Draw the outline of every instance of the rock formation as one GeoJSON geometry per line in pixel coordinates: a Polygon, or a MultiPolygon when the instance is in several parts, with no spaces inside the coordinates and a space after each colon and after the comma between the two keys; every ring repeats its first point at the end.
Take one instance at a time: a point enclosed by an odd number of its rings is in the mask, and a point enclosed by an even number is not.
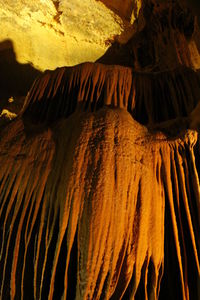
{"type": "Polygon", "coordinates": [[[94,61],[101,56],[110,45],[109,41],[115,35],[120,34],[123,29],[123,22],[119,16],[104,5],[101,1],[91,0],[87,0],[83,1],[79,0],[39,0],[35,1],[27,0],[16,0],[14,3],[13,0],[0,0],[0,41],[4,41],[9,37],[13,42],[15,52],[19,63],[23,64],[31,62],[36,69],[43,71],[46,69],[53,69],[60,66],[77,64],[86,61],[94,61]]]}
{"type": "MultiPolygon", "coordinates": [[[[133,8],[136,21],[119,37],[97,63],[84,63],[71,67],[64,67],[51,71],[47,71],[36,79],[27,95],[22,109],[16,118],[5,123],[0,130],[0,299],[41,299],[94,300],[101,299],[122,300],[179,299],[187,300],[200,299],[200,141],[199,137],[200,117],[199,29],[197,19],[185,3],[178,1],[151,1],[143,0],[139,11],[135,0],[133,8]]],[[[124,6],[121,16],[128,23],[133,19],[124,6]]],[[[103,1],[114,10],[120,9],[111,1],[103,1]]]]}

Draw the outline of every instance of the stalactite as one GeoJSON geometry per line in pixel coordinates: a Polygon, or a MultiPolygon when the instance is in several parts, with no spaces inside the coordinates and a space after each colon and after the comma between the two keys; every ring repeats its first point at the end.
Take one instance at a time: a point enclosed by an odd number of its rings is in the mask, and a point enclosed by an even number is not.
{"type": "Polygon", "coordinates": [[[200,85],[199,72],[182,67],[173,71],[153,73],[135,73],[131,68],[119,66],[107,66],[99,64],[86,63],[73,68],[69,67],[57,69],[55,72],[47,71],[45,75],[34,83],[32,88],[26,99],[23,110],[23,114],[28,116],[41,122],[50,122],[55,120],[60,117],[67,117],[80,107],[84,110],[89,111],[94,111],[105,105],[109,105],[127,109],[134,117],[138,121],[143,124],[152,124],[161,122],[178,117],[188,116],[196,106],[199,100],[200,91],[199,87],[200,85]],[[163,110],[158,110],[161,105],[163,110]]]}

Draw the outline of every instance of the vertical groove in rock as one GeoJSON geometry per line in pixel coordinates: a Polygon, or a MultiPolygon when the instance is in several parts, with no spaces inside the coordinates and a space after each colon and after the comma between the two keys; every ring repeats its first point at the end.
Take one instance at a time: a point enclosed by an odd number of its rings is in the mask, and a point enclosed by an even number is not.
{"type": "MultiPolygon", "coordinates": [[[[93,300],[106,299],[110,300],[173,299],[193,300],[198,298],[198,282],[200,274],[200,242],[199,238],[200,220],[200,157],[199,122],[200,96],[199,29],[193,14],[180,2],[145,0],[137,12],[138,21],[125,33],[119,36],[104,56],[95,63],[85,63],[72,67],[64,67],[46,72],[34,82],[19,116],[1,129],[0,148],[0,299],[42,299],[93,300]]],[[[138,3],[134,1],[135,9],[138,3]]]]}
{"type": "MultiPolygon", "coordinates": [[[[10,294],[11,299],[19,296],[23,299],[42,298],[55,299],[59,281],[59,294],[66,298],[74,296],[83,299],[100,299],[102,295],[106,299],[114,299],[139,298],[143,292],[145,299],[158,298],[159,292],[163,288],[162,279],[164,267],[164,237],[169,229],[165,226],[164,218],[170,218],[172,223],[174,243],[177,255],[174,259],[179,269],[177,269],[181,280],[181,291],[183,299],[188,299],[192,292],[190,279],[191,273],[190,263],[199,272],[198,216],[199,212],[199,177],[195,163],[198,137],[194,132],[187,132],[185,136],[171,140],[160,134],[150,135],[145,127],[134,121],[130,114],[123,109],[106,107],[94,112],[78,112],[32,136],[32,127],[27,127],[25,135],[21,119],[10,124],[10,137],[4,138],[6,131],[2,133],[1,149],[0,153],[1,163],[9,161],[8,170],[12,169],[9,175],[4,166],[0,172],[1,183],[10,187],[10,193],[2,194],[5,200],[1,199],[0,215],[2,234],[0,264],[2,268],[1,298],[5,298],[10,294]],[[18,269],[22,249],[24,249],[24,258],[20,268],[18,269]],[[69,283],[76,287],[74,294],[71,293],[69,283]],[[166,204],[171,209],[164,217],[166,204]],[[70,267],[74,268],[73,279],[70,267]],[[190,185],[189,173],[193,179],[190,185]],[[63,271],[57,272],[62,265],[63,271]],[[29,290],[23,288],[29,284],[29,290]],[[17,138],[13,144],[13,137],[17,138]],[[22,272],[18,274],[21,267],[22,272]]],[[[165,260],[169,259],[166,253],[165,260]]]]}
{"type": "Polygon", "coordinates": [[[169,120],[178,117],[186,117],[194,109],[198,102],[200,97],[200,81],[198,72],[183,67],[170,72],[152,73],[135,73],[129,68],[118,66],[107,66],[99,64],[86,63],[73,68],[60,68],[53,72],[48,71],[44,76],[35,81],[30,92],[27,97],[22,113],[24,116],[28,116],[41,122],[47,122],[54,121],[61,117],[67,117],[81,107],[83,110],[94,111],[106,105],[128,109],[137,121],[143,124],[152,124],[169,120]]]}

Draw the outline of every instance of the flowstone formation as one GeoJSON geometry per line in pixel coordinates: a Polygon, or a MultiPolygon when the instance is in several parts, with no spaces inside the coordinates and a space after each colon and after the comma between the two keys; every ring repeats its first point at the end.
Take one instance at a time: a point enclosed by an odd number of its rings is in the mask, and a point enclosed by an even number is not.
{"type": "MultiPolygon", "coordinates": [[[[178,1],[144,1],[140,2],[140,12],[135,8],[135,21],[113,44],[104,56],[95,63],[85,63],[70,67],[64,67],[51,71],[47,71],[36,79],[27,95],[22,109],[14,120],[6,120],[0,131],[0,299],[61,299],[74,300],[118,299],[152,300],[173,299],[194,300],[200,298],[200,141],[199,137],[200,117],[199,29],[197,19],[186,4],[178,1]]],[[[131,14],[123,17],[131,22],[131,14]]],[[[114,9],[112,1],[106,4],[114,9]]]]}

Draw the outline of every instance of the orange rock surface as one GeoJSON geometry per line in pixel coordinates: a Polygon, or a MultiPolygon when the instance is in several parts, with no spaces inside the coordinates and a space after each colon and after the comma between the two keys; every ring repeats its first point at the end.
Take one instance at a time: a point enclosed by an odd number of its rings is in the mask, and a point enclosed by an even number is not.
{"type": "MultiPolygon", "coordinates": [[[[167,29],[169,24],[156,19],[156,14],[163,17],[170,7],[167,0],[162,5],[153,9],[149,23],[157,26],[152,28],[145,21],[137,34],[132,31],[129,40],[125,43],[125,36],[118,40],[98,63],[84,63],[76,66],[59,68],[53,71],[47,71],[36,79],[26,97],[22,110],[13,120],[7,120],[0,129],[0,299],[97,300],[162,300],[166,299],[195,300],[200,298],[200,141],[199,137],[200,123],[200,85],[198,41],[199,29],[191,12],[185,15],[185,10],[176,2],[175,8],[181,11],[185,27],[181,26],[176,17],[172,18],[174,28],[167,29]],[[161,22],[166,30],[166,50],[160,40],[162,27],[161,22]],[[148,31],[150,35],[146,41],[148,31]],[[156,48],[156,55],[152,56],[156,48]]],[[[143,17],[148,18],[151,1],[144,1],[142,8],[143,17]]]]}
{"type": "MultiPolygon", "coordinates": [[[[199,261],[199,201],[200,197],[199,180],[199,139],[196,131],[185,131],[171,138],[161,133],[153,133],[133,119],[135,106],[135,117],[141,121],[154,121],[159,115],[150,114],[153,106],[152,85],[146,85],[147,96],[136,96],[144,82],[149,80],[148,75],[134,74],[130,68],[105,66],[98,64],[84,64],[76,67],[59,69],[54,72],[48,72],[40,79],[36,81],[27,97],[22,114],[1,131],[0,152],[0,198],[1,246],[0,266],[1,298],[38,299],[88,299],[158,299],[159,292],[180,299],[192,299],[198,292],[192,287],[197,285],[197,275],[200,270],[199,261]],[[145,111],[148,118],[144,119],[142,115],[145,111]],[[174,275],[179,284],[172,281],[174,275]]],[[[168,104],[169,112],[163,108],[158,117],[163,121],[171,114],[181,116],[192,109],[192,104],[184,103],[184,110],[176,102],[179,97],[173,96],[173,107],[168,104]]],[[[167,84],[173,74],[159,74],[163,84],[167,84]]],[[[198,73],[190,72],[192,80],[199,80],[198,73]]],[[[185,72],[181,72],[183,81],[185,72]]],[[[159,79],[153,83],[159,84],[159,79]]]]}

